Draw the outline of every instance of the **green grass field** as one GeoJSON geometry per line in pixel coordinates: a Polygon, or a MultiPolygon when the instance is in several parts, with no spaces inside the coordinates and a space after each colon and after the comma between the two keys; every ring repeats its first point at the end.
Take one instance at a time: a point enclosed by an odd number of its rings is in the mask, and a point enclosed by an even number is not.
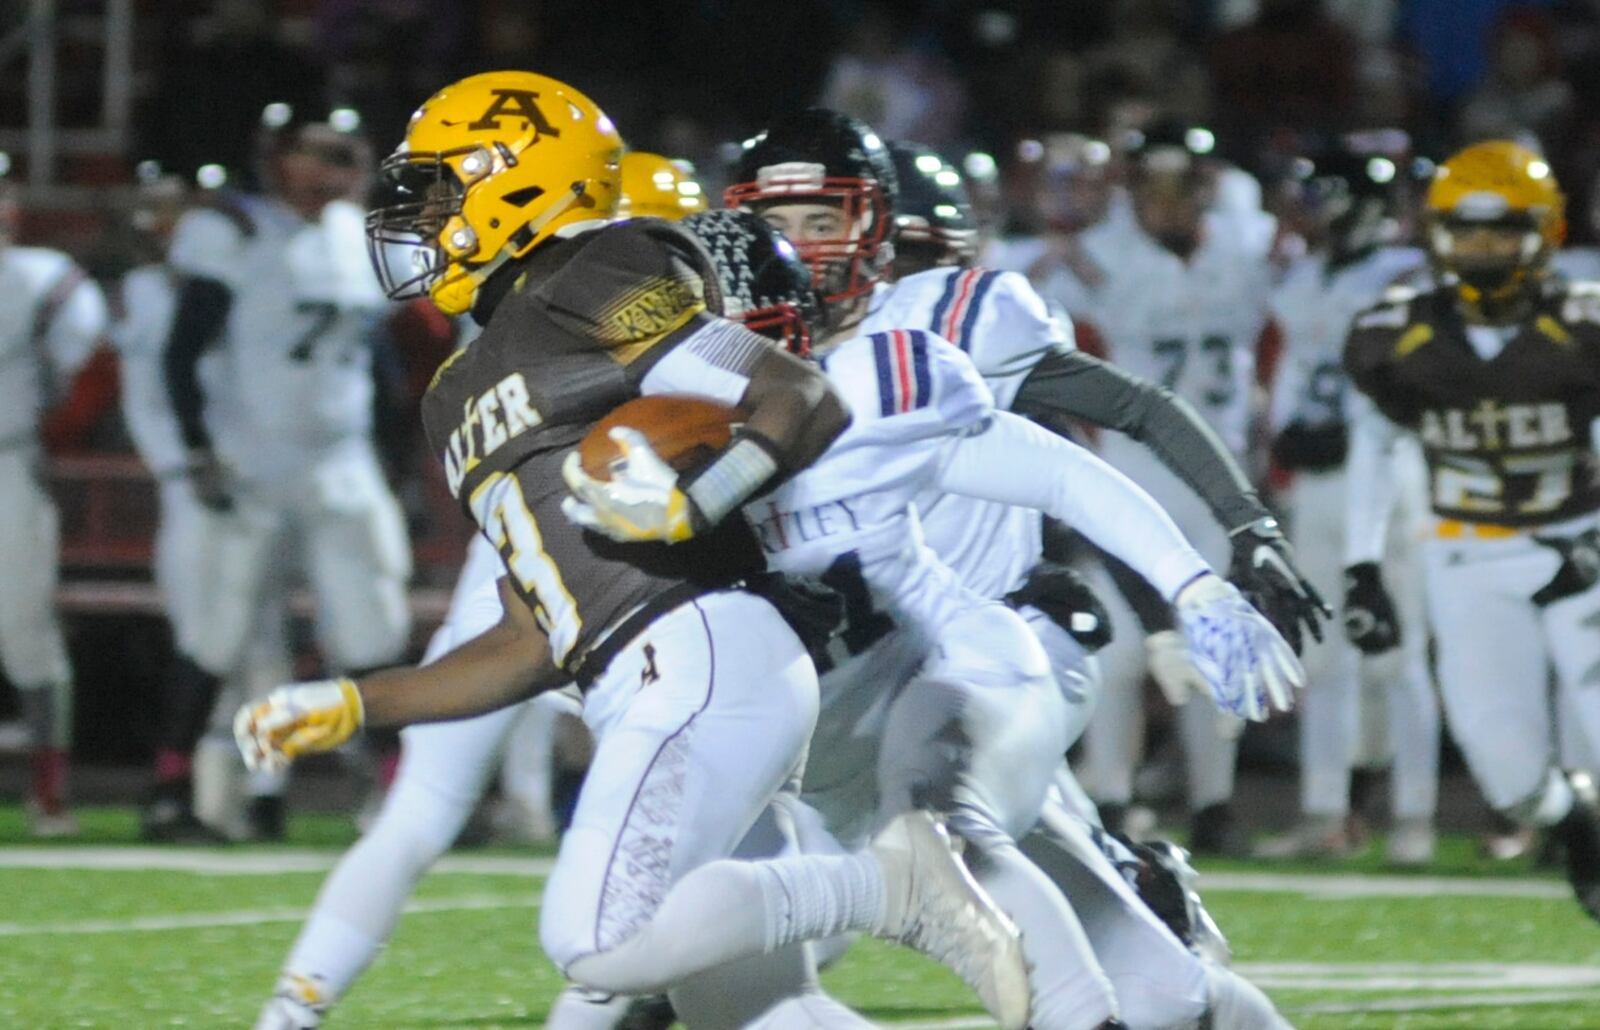
{"type": "MultiPolygon", "coordinates": [[[[1296,1026],[1313,1030],[1351,1028],[1571,1030],[1600,1027],[1600,929],[1579,914],[1560,881],[1517,864],[1488,866],[1473,855],[1469,841],[1453,840],[1427,876],[1389,874],[1373,858],[1338,866],[1231,864],[1205,868],[1207,901],[1234,944],[1239,968],[1265,987],[1296,1026]]],[[[122,810],[90,810],[82,840],[50,847],[27,844],[17,809],[0,808],[0,1028],[248,1026],[329,865],[352,832],[339,819],[299,818],[287,847],[165,850],[134,847],[133,816],[122,810]]],[[[378,1028],[539,1027],[560,980],[536,948],[538,876],[549,856],[492,848],[460,852],[425,881],[389,948],[340,1006],[329,1026],[378,1028]]],[[[869,941],[859,944],[824,980],[837,996],[884,1024],[947,1028],[988,1026],[954,977],[916,956],[869,941]]]]}

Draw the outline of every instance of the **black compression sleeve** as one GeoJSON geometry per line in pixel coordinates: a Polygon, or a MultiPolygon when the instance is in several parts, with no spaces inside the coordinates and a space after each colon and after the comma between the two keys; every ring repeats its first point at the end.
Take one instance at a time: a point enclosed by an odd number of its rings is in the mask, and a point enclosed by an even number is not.
{"type": "Polygon", "coordinates": [[[1271,515],[1226,447],[1194,408],[1168,390],[1078,350],[1054,353],[1041,360],[1022,385],[1011,409],[1051,425],[1061,418],[1077,418],[1127,435],[1149,448],[1209,505],[1219,522],[1230,531],[1271,515]]]}
{"type": "Polygon", "coordinates": [[[206,278],[188,278],[181,286],[176,304],[176,312],[163,355],[163,366],[168,396],[178,421],[184,444],[191,449],[209,447],[210,441],[203,421],[204,399],[197,372],[199,359],[220,335],[231,307],[231,292],[222,282],[206,278]]]}

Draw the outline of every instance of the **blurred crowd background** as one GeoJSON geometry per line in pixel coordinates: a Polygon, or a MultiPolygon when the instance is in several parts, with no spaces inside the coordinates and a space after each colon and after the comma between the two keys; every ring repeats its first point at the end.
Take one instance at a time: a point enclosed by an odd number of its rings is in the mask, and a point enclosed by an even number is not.
{"type": "MultiPolygon", "coordinates": [[[[300,118],[323,121],[336,109],[379,156],[393,148],[411,111],[438,86],[473,72],[511,67],[537,70],[579,85],[613,117],[631,146],[691,160],[714,198],[739,141],[779,113],[816,102],[860,116],[886,137],[927,142],[967,172],[992,235],[1067,240],[1092,219],[1126,131],[1168,116],[1213,130],[1218,154],[1255,176],[1289,246],[1294,212],[1273,208],[1293,157],[1349,130],[1399,129],[1416,171],[1471,140],[1511,136],[1543,152],[1568,194],[1572,243],[1596,243],[1600,230],[1588,213],[1600,162],[1600,0],[1143,0],[856,2],[849,0],[715,0],[597,5],[587,0],[0,0],[0,170],[16,185],[15,241],[68,251],[114,298],[125,271],[160,256],[159,219],[215,190],[256,188],[262,111],[284,103],[300,118]],[[39,126],[40,39],[52,53],[48,135],[39,126]],[[175,194],[151,190],[157,181],[182,185],[175,194]]],[[[166,673],[168,642],[149,568],[156,509],[154,487],[134,457],[117,409],[116,359],[106,347],[58,395],[43,427],[51,488],[63,512],[62,597],[77,674],[77,754],[89,764],[146,761],[149,735],[127,721],[166,673]]],[[[424,304],[393,309],[375,340],[380,433],[389,473],[409,517],[417,568],[412,595],[418,638],[440,617],[468,526],[451,508],[417,433],[416,400],[456,331],[424,304]]],[[[289,629],[297,674],[315,674],[318,663],[302,602],[289,629]]],[[[0,719],[14,702],[0,694],[0,719]]]]}

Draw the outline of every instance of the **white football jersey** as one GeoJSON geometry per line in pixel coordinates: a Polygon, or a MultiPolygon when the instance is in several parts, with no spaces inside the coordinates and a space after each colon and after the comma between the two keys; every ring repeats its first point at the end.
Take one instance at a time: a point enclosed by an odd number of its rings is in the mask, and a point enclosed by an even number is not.
{"type": "Polygon", "coordinates": [[[935,486],[949,445],[963,432],[982,426],[993,410],[993,397],[969,359],[950,343],[918,330],[895,330],[852,338],[831,349],[820,364],[848,404],[853,422],[816,462],[744,509],[773,569],[822,581],[842,595],[848,607],[866,602],[903,625],[933,636],[951,617],[983,600],[964,589],[923,542],[914,498],[935,486]]]}
{"type": "Polygon", "coordinates": [[[1310,254],[1293,263],[1272,297],[1272,312],[1282,334],[1283,348],[1272,393],[1271,426],[1275,433],[1294,420],[1313,428],[1345,422],[1346,382],[1342,361],[1345,341],[1354,315],[1376,303],[1390,284],[1424,266],[1425,256],[1420,249],[1387,246],[1330,273],[1325,254],[1310,254]]]}
{"type": "MultiPolygon", "coordinates": [[[[1072,348],[1071,326],[1052,315],[1027,280],[1018,273],[980,269],[937,268],[904,278],[875,292],[863,332],[882,332],[898,327],[931,331],[965,350],[993,393],[998,407],[1009,408],[1026,376],[1048,355],[1072,348]]],[[[925,501],[919,511],[927,545],[956,573],[964,585],[985,597],[998,598],[1017,588],[1042,554],[1040,513],[971,497],[943,494],[925,501]]]]}
{"type": "Polygon", "coordinates": [[[217,420],[238,428],[246,453],[223,453],[244,475],[293,469],[304,454],[371,431],[373,397],[371,332],[385,299],[368,261],[363,216],[358,206],[341,201],[328,204],[317,221],[307,223],[278,201],[260,197],[235,198],[236,214],[206,208],[189,212],[180,221],[167,259],[180,272],[217,279],[231,288],[232,303],[222,352],[226,377],[231,381],[230,412],[216,412],[217,420]]]}
{"type": "MultiPolygon", "coordinates": [[[[1103,273],[1098,283],[1083,283],[1065,269],[1057,269],[1040,289],[1046,298],[1061,304],[1076,320],[1090,322],[1103,338],[1110,360],[1137,375],[1162,384],[1193,404],[1235,455],[1244,452],[1251,415],[1256,349],[1268,319],[1273,270],[1270,260],[1270,236],[1256,223],[1246,228],[1232,215],[1211,211],[1204,216],[1201,242],[1187,262],[1159,244],[1132,220],[1105,222],[1083,233],[1080,242],[1086,258],[1103,273]]],[[[1124,443],[1111,436],[1106,451],[1120,464],[1124,443]]],[[[1142,450],[1136,443],[1125,442],[1130,453],[1142,450]]]]}
{"type": "Polygon", "coordinates": [[[0,295],[6,299],[0,306],[0,447],[14,446],[34,439],[42,410],[67,386],[98,345],[107,328],[108,314],[102,290],[65,254],[44,248],[0,245],[0,295]]]}

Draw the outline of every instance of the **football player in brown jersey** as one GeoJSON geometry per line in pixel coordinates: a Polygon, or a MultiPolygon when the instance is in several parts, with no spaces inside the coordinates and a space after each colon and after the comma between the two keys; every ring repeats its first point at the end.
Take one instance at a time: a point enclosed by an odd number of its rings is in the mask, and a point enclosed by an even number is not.
{"type": "MultiPolygon", "coordinates": [[[[749,526],[726,516],[789,469],[806,466],[844,427],[848,416],[822,374],[724,318],[714,272],[694,238],[671,223],[643,217],[614,223],[622,143],[606,114],[572,86],[529,72],[472,75],[436,93],[413,114],[403,144],[382,166],[391,192],[368,217],[374,262],[392,297],[426,294],[447,314],[471,314],[483,332],[441,367],[423,403],[423,419],[452,491],[504,560],[502,622],[429,666],[284,688],[238,714],[236,736],[252,765],[280,766],[303,752],[336,746],[365,722],[399,724],[476,715],[576,679],[584,691],[583,716],[598,740],[595,756],[545,894],[540,931],[545,952],[574,982],[604,993],[657,993],[724,962],[787,950],[802,957],[804,941],[850,931],[870,932],[914,946],[944,961],[971,985],[1003,1026],[1024,1026],[1030,993],[1016,933],[955,859],[940,828],[924,813],[898,818],[861,853],[736,862],[727,857],[776,795],[796,783],[818,707],[816,673],[801,642],[774,605],[748,586],[764,564],[749,526]],[[637,433],[615,430],[627,462],[583,492],[587,514],[607,535],[580,528],[563,516],[565,459],[598,420],[628,399],[651,393],[690,393],[742,407],[749,415],[730,443],[691,474],[675,474],[637,433]]],[[[314,975],[281,986],[314,1015],[322,993],[314,975]]]]}
{"type": "Polygon", "coordinates": [[[1517,144],[1496,141],[1471,145],[1440,166],[1427,194],[1426,239],[1437,282],[1425,290],[1398,289],[1355,319],[1345,350],[1346,369],[1361,394],[1352,422],[1345,617],[1350,639],[1369,654],[1395,647],[1400,632],[1425,633],[1423,626],[1399,627],[1378,567],[1390,490],[1385,454],[1402,429],[1418,435],[1428,465],[1432,519],[1423,554],[1428,611],[1437,641],[1437,670],[1446,717],[1483,793],[1498,810],[1525,826],[1545,828],[1564,847],[1570,880],[1584,910],[1600,921],[1600,813],[1590,773],[1562,771],[1556,759],[1549,693],[1550,671],[1591,745],[1600,741],[1600,605],[1600,494],[1590,427],[1600,413],[1600,293],[1592,286],[1551,282],[1545,269],[1564,232],[1563,197],[1546,161],[1517,144]]]}

